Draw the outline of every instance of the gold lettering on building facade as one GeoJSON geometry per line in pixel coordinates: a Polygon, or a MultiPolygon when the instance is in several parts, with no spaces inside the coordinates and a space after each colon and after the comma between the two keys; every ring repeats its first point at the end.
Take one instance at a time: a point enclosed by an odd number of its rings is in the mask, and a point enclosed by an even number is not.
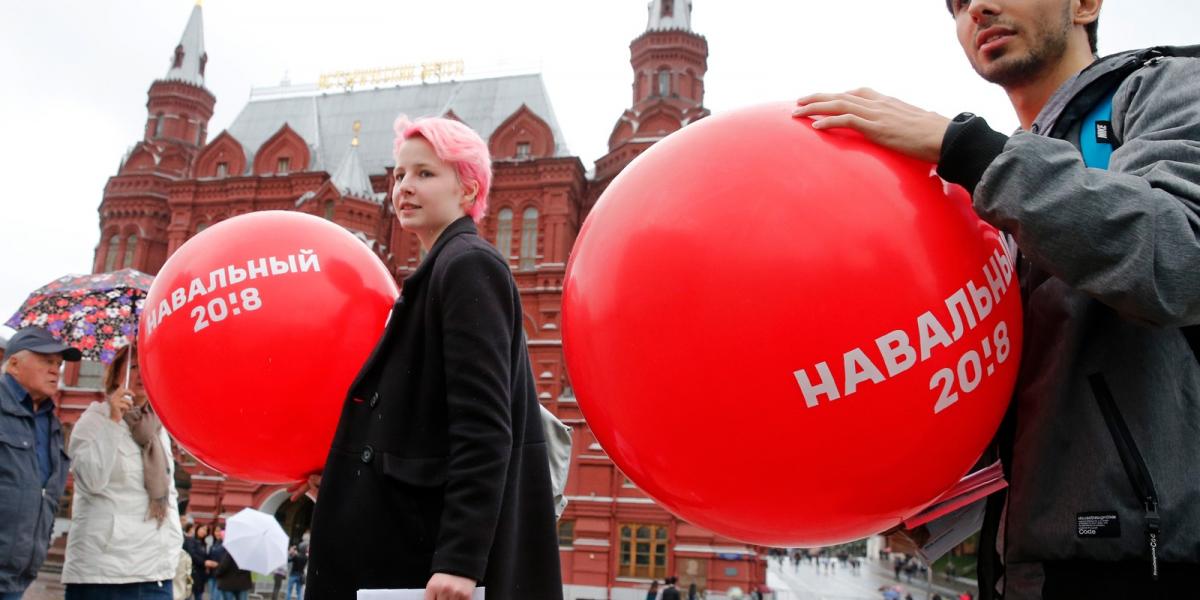
{"type": "Polygon", "coordinates": [[[320,74],[318,81],[318,89],[340,88],[347,91],[357,88],[417,81],[426,82],[432,79],[439,81],[462,76],[465,70],[464,61],[460,59],[451,61],[430,62],[392,67],[343,71],[336,71],[320,74]]]}

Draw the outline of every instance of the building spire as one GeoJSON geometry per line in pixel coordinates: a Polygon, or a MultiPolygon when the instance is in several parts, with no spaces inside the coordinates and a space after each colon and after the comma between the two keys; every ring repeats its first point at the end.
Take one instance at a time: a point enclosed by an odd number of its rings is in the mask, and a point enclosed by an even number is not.
{"type": "Polygon", "coordinates": [[[207,55],[204,48],[203,24],[201,0],[197,0],[180,40],[171,57],[169,70],[164,80],[182,81],[203,87],[207,55]]]}
{"type": "Polygon", "coordinates": [[[691,31],[690,25],[692,9],[692,0],[651,0],[648,4],[648,18],[647,31],[664,30],[680,30],[691,31]]]}
{"type": "Polygon", "coordinates": [[[374,200],[377,196],[375,193],[369,177],[360,159],[358,152],[359,141],[358,136],[361,126],[361,122],[356,120],[353,125],[354,137],[347,153],[331,177],[332,183],[342,195],[374,200]]]}

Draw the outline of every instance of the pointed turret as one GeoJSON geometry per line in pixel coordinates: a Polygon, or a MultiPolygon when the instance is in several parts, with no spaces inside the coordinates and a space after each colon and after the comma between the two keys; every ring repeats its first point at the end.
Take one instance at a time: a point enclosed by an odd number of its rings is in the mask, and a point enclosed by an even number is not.
{"type": "Polygon", "coordinates": [[[704,106],[704,79],[707,69],[708,46],[705,38],[691,30],[692,1],[688,0],[651,0],[648,4],[649,17],[646,30],[630,43],[631,65],[633,69],[632,104],[616,122],[609,139],[609,153],[596,161],[594,193],[597,197],[611,179],[639,154],[656,141],[710,113],[704,106]]]}
{"type": "MultiPolygon", "coordinates": [[[[186,234],[186,222],[171,224],[167,198],[171,184],[189,176],[195,160],[206,140],[208,124],[217,98],[203,86],[207,57],[204,47],[202,9],[198,1],[191,13],[179,42],[172,52],[166,76],[150,84],[147,105],[148,115],[142,139],[134,144],[115,177],[110,179],[100,209],[101,240],[96,252],[93,268],[96,273],[131,267],[154,275],[161,268],[170,250],[170,236],[176,236],[181,244],[186,234]]],[[[153,50],[160,53],[167,48],[153,50]]]]}
{"type": "Polygon", "coordinates": [[[359,158],[358,149],[359,144],[358,135],[361,125],[357,120],[354,124],[355,135],[351,143],[351,147],[331,177],[331,182],[343,196],[347,196],[370,200],[375,200],[378,196],[374,191],[369,177],[359,158]]]}
{"type": "Polygon", "coordinates": [[[208,57],[204,48],[202,8],[199,1],[193,8],[180,40],[171,55],[170,66],[165,77],[156,81],[151,85],[147,107],[149,111],[144,140],[158,144],[165,142],[185,146],[194,150],[204,145],[207,135],[207,124],[213,113],[216,99],[204,86],[205,72],[208,57]]]}
{"type": "Polygon", "coordinates": [[[666,30],[680,30],[691,31],[691,20],[692,4],[691,0],[652,0],[648,5],[648,18],[647,31],[666,30]]]}
{"type": "Polygon", "coordinates": [[[180,40],[171,57],[171,65],[164,79],[170,81],[182,81],[203,87],[207,55],[204,48],[203,22],[201,5],[198,1],[193,9],[180,40]]]}

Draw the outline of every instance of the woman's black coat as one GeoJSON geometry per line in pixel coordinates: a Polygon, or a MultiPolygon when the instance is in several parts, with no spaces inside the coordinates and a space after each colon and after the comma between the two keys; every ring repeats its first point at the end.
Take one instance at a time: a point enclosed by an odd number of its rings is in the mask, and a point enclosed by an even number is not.
{"type": "Polygon", "coordinates": [[[518,292],[506,260],[479,236],[470,218],[461,218],[445,229],[419,268],[406,279],[382,338],[350,388],[327,461],[313,521],[307,599],[355,599],[357,589],[424,588],[432,574],[441,572],[475,579],[491,600],[562,599],[557,536],[547,456],[532,373],[522,329],[522,310],[518,292]]]}

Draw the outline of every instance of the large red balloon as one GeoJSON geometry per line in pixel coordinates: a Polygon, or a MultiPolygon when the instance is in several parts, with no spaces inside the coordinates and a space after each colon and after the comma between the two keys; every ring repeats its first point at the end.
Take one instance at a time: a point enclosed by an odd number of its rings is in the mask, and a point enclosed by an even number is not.
{"type": "Polygon", "coordinates": [[[196,458],[226,474],[247,480],[268,483],[295,481],[323,467],[347,390],[381,333],[398,290],[383,264],[361,241],[336,224],[296,212],[268,211],[244,215],[216,224],[182,245],[165,264],[152,285],[139,326],[140,368],[150,400],[171,435],[196,458]]]}
{"type": "Polygon", "coordinates": [[[851,132],[816,132],[809,121],[791,118],[792,104],[780,102],[707,118],[663,139],[628,166],[600,198],[581,231],[566,276],[563,308],[565,357],[579,403],[596,438],[620,469],[649,495],[681,518],[739,540],[773,546],[813,546],[852,540],[887,529],[921,509],[965,474],[993,435],[1010,397],[1020,356],[1021,320],[1017,283],[999,232],[976,218],[962,189],[947,186],[924,164],[881,149],[851,132]]]}

